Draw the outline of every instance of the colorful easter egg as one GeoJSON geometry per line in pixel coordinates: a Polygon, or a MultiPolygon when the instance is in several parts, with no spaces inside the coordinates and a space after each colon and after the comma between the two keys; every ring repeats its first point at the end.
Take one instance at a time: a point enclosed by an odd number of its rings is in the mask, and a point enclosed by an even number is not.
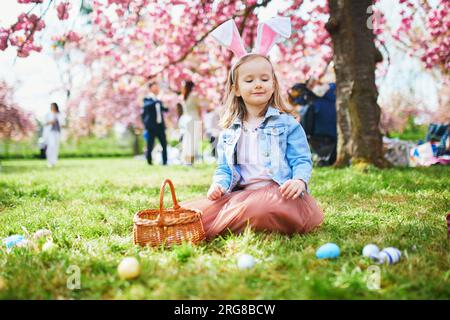
{"type": "Polygon", "coordinates": [[[378,255],[374,255],[370,257],[375,260],[378,264],[384,264],[382,263],[389,264],[393,264],[398,263],[401,257],[401,253],[399,249],[392,247],[387,247],[389,248],[384,248],[378,255]]]}
{"type": "Polygon", "coordinates": [[[9,249],[13,247],[18,245],[20,243],[25,240],[25,237],[21,235],[13,235],[9,237],[3,239],[3,243],[5,244],[7,249],[9,249]]]}
{"type": "Polygon", "coordinates": [[[29,249],[38,250],[38,248],[36,244],[30,240],[26,239],[23,240],[16,244],[16,247],[21,248],[25,248],[29,249]]]}
{"type": "Polygon", "coordinates": [[[33,238],[37,240],[38,239],[44,238],[48,237],[52,235],[52,232],[50,230],[44,229],[39,229],[41,230],[38,230],[33,234],[33,238]]]}

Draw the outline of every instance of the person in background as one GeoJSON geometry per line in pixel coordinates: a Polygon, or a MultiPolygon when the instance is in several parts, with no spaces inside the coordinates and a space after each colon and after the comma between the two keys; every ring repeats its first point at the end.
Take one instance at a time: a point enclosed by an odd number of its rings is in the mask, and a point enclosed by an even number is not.
{"type": "Polygon", "coordinates": [[[162,147],[162,153],[163,165],[167,165],[167,143],[165,130],[166,128],[163,113],[169,111],[157,97],[160,91],[157,82],[150,82],[148,85],[148,91],[147,95],[143,100],[143,107],[141,115],[142,120],[147,133],[147,153],[146,155],[148,164],[153,165],[152,152],[155,140],[157,137],[162,147]]]}
{"type": "Polygon", "coordinates": [[[199,148],[202,137],[201,114],[201,106],[198,97],[194,94],[192,92],[195,85],[192,81],[188,80],[183,83],[181,90],[184,102],[183,117],[185,121],[186,130],[183,135],[182,146],[182,159],[186,165],[193,165],[196,157],[199,155],[199,148]]]}
{"type": "Polygon", "coordinates": [[[183,107],[181,103],[177,103],[176,105],[177,115],[177,120],[178,122],[183,115],[183,107]]]}
{"type": "Polygon", "coordinates": [[[296,83],[288,92],[288,99],[291,104],[300,106],[298,112],[301,124],[306,134],[313,151],[318,157],[318,166],[332,165],[335,162],[337,149],[337,125],[336,102],[336,97],[335,93],[336,87],[336,83],[330,83],[322,84],[312,81],[307,83],[296,83]]]}
{"type": "Polygon", "coordinates": [[[218,110],[211,105],[209,105],[203,117],[205,132],[206,137],[209,141],[211,145],[212,149],[212,156],[216,158],[216,151],[217,139],[220,133],[221,129],[219,125],[220,117],[218,110]]]}
{"type": "Polygon", "coordinates": [[[60,112],[59,107],[57,103],[53,102],[51,105],[51,109],[49,113],[45,117],[45,123],[43,135],[45,143],[46,149],[46,156],[49,169],[55,166],[58,160],[59,154],[59,149],[61,133],[61,127],[63,124],[63,119],[60,112]]]}

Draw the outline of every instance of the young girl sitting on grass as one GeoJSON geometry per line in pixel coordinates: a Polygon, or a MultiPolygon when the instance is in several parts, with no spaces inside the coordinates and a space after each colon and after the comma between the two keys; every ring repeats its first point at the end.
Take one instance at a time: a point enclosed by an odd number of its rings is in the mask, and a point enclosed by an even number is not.
{"type": "Polygon", "coordinates": [[[203,210],[202,222],[208,239],[227,232],[240,233],[248,226],[255,230],[264,231],[274,231],[286,234],[306,233],[323,222],[323,213],[307,190],[312,168],[311,154],[304,131],[285,106],[280,94],[280,87],[272,65],[266,54],[280,36],[277,32],[283,33],[283,27],[290,35],[290,22],[288,18],[275,18],[258,27],[258,42],[256,53],[246,53],[233,20],[228,21],[215,30],[212,34],[216,39],[237,54],[239,59],[233,66],[227,79],[225,109],[221,122],[224,129],[220,134],[217,147],[218,165],[206,198],[185,203],[181,206],[203,210]]]}

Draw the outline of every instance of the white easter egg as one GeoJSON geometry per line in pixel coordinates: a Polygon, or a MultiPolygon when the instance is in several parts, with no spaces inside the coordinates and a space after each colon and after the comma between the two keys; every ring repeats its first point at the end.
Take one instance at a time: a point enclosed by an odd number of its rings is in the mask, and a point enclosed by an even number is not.
{"type": "Polygon", "coordinates": [[[252,268],[255,264],[255,260],[252,255],[244,254],[238,257],[237,265],[239,269],[248,269],[252,268]]]}
{"type": "Polygon", "coordinates": [[[363,249],[362,253],[364,257],[372,257],[370,256],[374,255],[378,254],[380,250],[379,249],[375,244],[367,244],[363,249]]]}
{"type": "Polygon", "coordinates": [[[42,247],[42,251],[47,251],[47,252],[55,250],[58,246],[54,243],[51,241],[47,241],[42,247]]]}
{"type": "Polygon", "coordinates": [[[120,278],[123,279],[127,280],[135,278],[139,276],[140,274],[140,267],[139,263],[137,259],[133,257],[128,257],[123,259],[120,263],[118,267],[118,273],[120,278]]]}

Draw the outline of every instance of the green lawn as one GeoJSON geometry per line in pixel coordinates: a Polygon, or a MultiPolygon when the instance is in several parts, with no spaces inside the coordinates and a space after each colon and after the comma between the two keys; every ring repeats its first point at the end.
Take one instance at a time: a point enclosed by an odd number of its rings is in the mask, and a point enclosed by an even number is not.
{"type": "MultiPolygon", "coordinates": [[[[171,250],[140,249],[132,244],[132,217],[138,210],[157,207],[160,183],[165,178],[171,178],[177,189],[177,198],[182,201],[206,194],[214,167],[199,165],[192,168],[178,167],[148,167],[144,160],[120,159],[62,159],[56,168],[48,169],[44,161],[34,160],[2,161],[0,176],[0,238],[24,233],[23,227],[31,233],[42,228],[51,229],[57,250],[42,252],[19,248],[7,253],[3,246],[0,250],[0,299],[368,299],[450,299],[450,241],[447,236],[445,217],[450,210],[450,167],[378,170],[370,168],[366,173],[351,168],[338,170],[327,168],[315,169],[311,183],[312,192],[326,213],[324,224],[311,234],[288,237],[279,235],[247,232],[239,236],[230,235],[199,246],[182,245],[171,250]],[[401,263],[389,266],[380,266],[381,289],[372,291],[367,288],[368,268],[373,264],[361,256],[361,250],[366,243],[375,243],[381,247],[396,246],[403,252],[401,263]],[[137,256],[142,268],[141,276],[133,281],[119,280],[116,270],[119,263],[126,256],[137,256]],[[314,251],[325,242],[334,242],[341,247],[341,256],[334,260],[316,260],[314,251]],[[249,253],[259,260],[253,269],[242,271],[236,267],[236,256],[241,253],[249,253]],[[81,269],[81,290],[67,289],[68,269],[71,264],[81,269]]],[[[169,206],[171,197],[165,196],[169,206]]]]}
{"type": "MultiPolygon", "coordinates": [[[[86,157],[90,158],[101,157],[129,157],[133,155],[133,138],[130,136],[116,138],[112,133],[107,136],[102,138],[90,136],[91,137],[83,137],[76,141],[72,139],[62,142],[60,146],[59,158],[86,157]]],[[[29,159],[38,158],[40,153],[38,141],[38,137],[36,136],[26,141],[17,142],[5,141],[0,141],[0,159],[29,159]]],[[[141,135],[139,138],[139,149],[143,153],[143,147],[145,143],[141,135]]]]}

